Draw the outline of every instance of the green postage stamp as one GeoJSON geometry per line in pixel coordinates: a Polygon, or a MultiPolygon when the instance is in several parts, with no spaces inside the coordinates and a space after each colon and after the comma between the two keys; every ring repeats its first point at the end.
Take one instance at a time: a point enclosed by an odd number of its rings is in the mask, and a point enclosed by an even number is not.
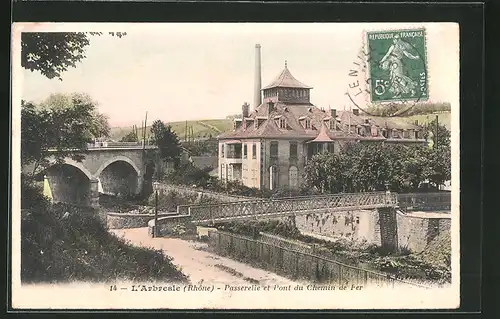
{"type": "Polygon", "coordinates": [[[428,100],[428,83],[426,47],[426,38],[425,29],[415,29],[413,30],[394,30],[367,32],[367,38],[369,65],[369,81],[371,85],[370,95],[372,103],[382,102],[403,101],[424,101],[428,100]]]}

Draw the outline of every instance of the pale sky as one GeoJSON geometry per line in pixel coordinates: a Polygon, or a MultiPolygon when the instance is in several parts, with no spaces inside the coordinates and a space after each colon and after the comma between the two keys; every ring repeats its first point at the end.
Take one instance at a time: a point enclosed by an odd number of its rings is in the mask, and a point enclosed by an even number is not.
{"type": "MultiPolygon", "coordinates": [[[[58,31],[126,31],[127,35],[121,39],[107,35],[92,37],[86,53],[87,57],[75,67],[62,74],[63,82],[56,79],[50,80],[38,73],[23,70],[22,99],[40,102],[52,93],[85,92],[99,103],[99,111],[108,115],[112,126],[140,125],[147,110],[149,122],[153,120],[174,121],[224,118],[228,115],[240,113],[242,103],[247,102],[253,107],[255,43],[261,44],[262,74],[262,87],[268,84],[283,70],[286,59],[291,73],[300,81],[315,88],[311,91],[311,102],[320,107],[343,109],[348,103],[345,94],[351,79],[348,74],[362,45],[362,34],[364,30],[401,29],[424,26],[427,31],[427,62],[430,80],[429,91],[431,101],[449,101],[458,99],[449,88],[450,81],[456,81],[458,70],[458,28],[452,24],[371,24],[365,23],[286,24],[184,24],[54,24],[58,31]]],[[[37,31],[56,29],[37,24],[37,31]]]]}

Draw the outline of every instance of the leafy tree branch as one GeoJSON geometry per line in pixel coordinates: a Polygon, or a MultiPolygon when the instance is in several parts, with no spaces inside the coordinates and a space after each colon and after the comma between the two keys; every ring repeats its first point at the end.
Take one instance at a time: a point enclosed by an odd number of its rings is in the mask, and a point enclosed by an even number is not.
{"type": "MultiPolygon", "coordinates": [[[[90,36],[101,36],[103,32],[24,32],[21,36],[21,61],[22,67],[31,71],[39,71],[41,74],[50,79],[57,78],[62,81],[61,74],[71,68],[76,67],[76,64],[86,58],[86,49],[90,42],[90,36]]],[[[123,32],[109,32],[110,35],[120,38],[127,34],[123,32]]]]}

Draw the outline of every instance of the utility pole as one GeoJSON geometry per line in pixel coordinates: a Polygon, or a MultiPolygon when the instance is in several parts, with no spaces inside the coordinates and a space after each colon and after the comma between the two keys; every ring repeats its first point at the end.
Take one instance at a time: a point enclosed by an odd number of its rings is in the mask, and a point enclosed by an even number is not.
{"type": "Polygon", "coordinates": [[[155,203],[154,220],[153,237],[154,238],[158,237],[157,236],[158,220],[158,189],[156,189],[155,192],[155,203]]]}
{"type": "Polygon", "coordinates": [[[438,115],[436,115],[436,132],[435,136],[434,147],[437,148],[438,144],[438,136],[439,122],[438,115]]]}

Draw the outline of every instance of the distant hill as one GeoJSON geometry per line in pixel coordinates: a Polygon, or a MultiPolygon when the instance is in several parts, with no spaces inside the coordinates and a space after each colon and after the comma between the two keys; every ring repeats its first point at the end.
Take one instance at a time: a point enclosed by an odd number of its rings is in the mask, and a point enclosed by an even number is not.
{"type": "MultiPolygon", "coordinates": [[[[187,121],[188,130],[192,131],[193,138],[202,138],[211,136],[215,137],[221,133],[230,130],[233,125],[232,119],[209,119],[211,120],[187,121]]],[[[415,115],[404,117],[391,118],[394,120],[399,120],[412,123],[417,119],[420,125],[433,121],[438,114],[440,123],[446,126],[451,131],[451,112],[445,112],[437,114],[415,115]]],[[[181,140],[185,138],[186,134],[186,121],[181,121],[177,122],[166,123],[171,126],[174,132],[178,135],[181,140]]],[[[132,131],[132,127],[115,127],[111,129],[111,138],[114,140],[119,140],[128,133],[132,131]]],[[[139,136],[142,136],[142,129],[138,128],[139,136]]],[[[150,131],[150,125],[147,128],[147,135],[150,131]]]]}
{"type": "Polygon", "coordinates": [[[434,121],[437,115],[438,116],[438,120],[440,124],[446,126],[447,129],[451,131],[451,112],[442,112],[444,113],[434,114],[416,115],[400,118],[413,123],[417,119],[420,125],[428,123],[434,121]]]}
{"type": "MultiPolygon", "coordinates": [[[[233,124],[231,119],[209,119],[211,120],[188,121],[186,126],[186,121],[172,122],[167,122],[166,124],[171,126],[173,131],[178,135],[181,140],[185,138],[187,130],[191,132],[193,138],[215,137],[222,133],[231,129],[233,124]]],[[[111,128],[111,138],[114,140],[119,140],[133,130],[131,126],[129,127],[115,127],[111,128]]],[[[142,135],[142,130],[139,122],[138,133],[140,138],[142,135]]],[[[150,133],[150,125],[147,128],[146,134],[150,133]]]]}

